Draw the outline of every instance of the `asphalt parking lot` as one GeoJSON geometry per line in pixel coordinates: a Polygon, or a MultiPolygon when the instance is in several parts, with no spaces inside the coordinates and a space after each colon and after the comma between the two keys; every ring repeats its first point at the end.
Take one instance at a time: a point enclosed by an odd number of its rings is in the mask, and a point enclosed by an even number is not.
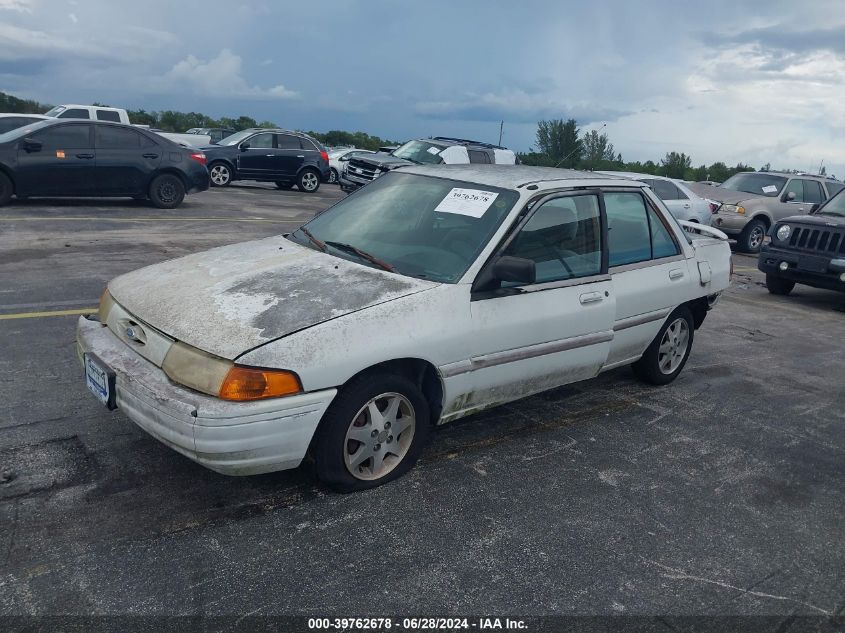
{"type": "Polygon", "coordinates": [[[249,478],[225,478],[190,462],[145,434],[120,413],[105,411],[86,390],[73,346],[76,312],[94,306],[107,280],[123,272],[201,249],[290,231],[343,195],[326,184],[313,196],[255,186],[239,186],[188,197],[179,210],[161,211],[135,201],[26,201],[0,210],[0,614],[293,614],[656,614],[843,615],[845,607],[845,295],[798,286],[791,297],[769,296],[751,257],[735,255],[735,283],[697,333],[691,358],[677,382],[656,389],[634,381],[627,368],[508,405],[439,429],[416,469],[396,482],[365,493],[338,495],[320,487],[305,469],[249,478]]]}

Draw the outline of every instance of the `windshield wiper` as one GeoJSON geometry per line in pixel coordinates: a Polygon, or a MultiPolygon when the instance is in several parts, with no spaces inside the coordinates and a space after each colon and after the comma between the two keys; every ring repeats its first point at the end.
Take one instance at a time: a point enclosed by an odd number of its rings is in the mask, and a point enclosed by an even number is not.
{"type": "Polygon", "coordinates": [[[305,234],[309,241],[316,245],[321,251],[326,252],[327,250],[326,243],[321,240],[313,235],[309,230],[304,227],[300,227],[300,231],[305,234]]]}
{"type": "Polygon", "coordinates": [[[326,244],[340,250],[353,253],[366,260],[378,266],[383,269],[391,272],[395,272],[395,266],[383,261],[368,253],[349,244],[333,241],[326,241],[325,244],[326,244]]]}

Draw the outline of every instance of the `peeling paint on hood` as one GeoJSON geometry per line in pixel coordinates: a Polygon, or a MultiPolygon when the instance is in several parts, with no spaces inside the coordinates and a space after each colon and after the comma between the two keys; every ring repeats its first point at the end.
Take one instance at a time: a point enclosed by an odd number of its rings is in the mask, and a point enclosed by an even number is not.
{"type": "Polygon", "coordinates": [[[222,247],[153,265],[118,277],[109,283],[109,290],[115,300],[134,316],[176,339],[223,358],[232,359],[255,347],[318,323],[440,285],[375,269],[298,245],[281,236],[222,247]]]}

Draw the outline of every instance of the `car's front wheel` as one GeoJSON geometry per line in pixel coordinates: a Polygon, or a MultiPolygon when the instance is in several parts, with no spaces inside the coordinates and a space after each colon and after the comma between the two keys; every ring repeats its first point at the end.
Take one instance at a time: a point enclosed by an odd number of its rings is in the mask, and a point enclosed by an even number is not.
{"type": "Polygon", "coordinates": [[[155,207],[166,209],[172,209],[178,207],[184,199],[186,193],[184,184],[178,176],[171,174],[162,174],[154,179],[150,186],[149,193],[149,197],[155,207]]]}
{"type": "Polygon", "coordinates": [[[742,252],[751,253],[759,253],[766,234],[766,225],[761,221],[757,219],[752,219],[746,226],[737,239],[738,247],[742,252]]]}
{"type": "Polygon", "coordinates": [[[316,170],[310,169],[304,169],[299,175],[297,181],[297,186],[300,191],[307,193],[314,193],[319,189],[320,183],[320,175],[316,170]]]}
{"type": "Polygon", "coordinates": [[[767,272],[766,277],[766,285],[769,292],[775,295],[788,295],[793,289],[795,285],[795,281],[786,280],[767,272]]]}
{"type": "Polygon", "coordinates": [[[688,359],[692,346],[694,335],[694,323],[692,313],[688,307],[682,306],[672,312],[658,333],[641,358],[632,365],[635,376],[645,382],[656,385],[664,385],[672,381],[679,375],[688,359]]]}
{"type": "Polygon", "coordinates": [[[228,186],[232,180],[232,171],[229,165],[223,162],[214,162],[209,167],[210,182],[212,186],[219,187],[228,186]]]}
{"type": "Polygon", "coordinates": [[[8,176],[1,172],[0,173],[0,207],[8,204],[11,199],[14,192],[12,182],[8,176]]]}
{"type": "Polygon", "coordinates": [[[317,477],[338,491],[347,492],[375,487],[397,478],[414,466],[425,444],[431,428],[428,403],[418,386],[406,378],[391,374],[374,373],[364,375],[353,380],[340,391],[324,416],[312,446],[317,477]]]}

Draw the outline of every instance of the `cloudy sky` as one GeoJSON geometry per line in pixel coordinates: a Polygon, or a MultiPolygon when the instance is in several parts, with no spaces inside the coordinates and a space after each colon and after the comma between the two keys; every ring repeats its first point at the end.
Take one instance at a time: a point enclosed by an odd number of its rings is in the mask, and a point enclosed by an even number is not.
{"type": "Polygon", "coordinates": [[[658,159],[670,150],[688,152],[696,165],[720,160],[816,171],[823,160],[829,172],[845,178],[845,8],[841,1],[689,2],[655,0],[571,2],[548,0],[327,0],[323,2],[184,0],[0,0],[0,90],[54,104],[103,102],[129,108],[194,110],[215,116],[244,114],[292,128],[361,130],[392,139],[445,134],[497,141],[500,119],[505,121],[504,144],[519,151],[531,147],[538,119],[575,117],[584,130],[602,126],[626,160],[658,159]]]}

